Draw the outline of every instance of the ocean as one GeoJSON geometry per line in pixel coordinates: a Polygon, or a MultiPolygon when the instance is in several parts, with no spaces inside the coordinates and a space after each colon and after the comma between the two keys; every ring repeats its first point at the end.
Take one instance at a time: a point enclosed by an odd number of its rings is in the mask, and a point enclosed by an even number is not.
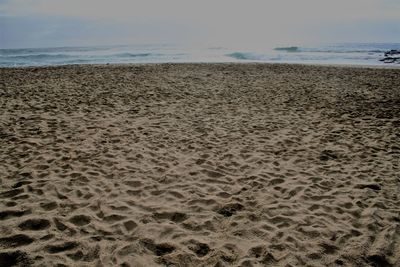
{"type": "MultiPolygon", "coordinates": [[[[347,44],[335,44],[308,46],[294,46],[253,49],[235,49],[227,47],[206,47],[188,48],[183,46],[166,44],[160,45],[130,45],[108,46],[68,47],[38,48],[12,49],[0,49],[0,67],[48,66],[75,64],[139,63],[168,63],[191,62],[255,62],[280,63],[325,64],[356,65],[389,65],[379,61],[387,50],[400,49],[400,43],[349,43],[347,44]]],[[[400,66],[400,64],[390,64],[394,66],[400,66]]]]}

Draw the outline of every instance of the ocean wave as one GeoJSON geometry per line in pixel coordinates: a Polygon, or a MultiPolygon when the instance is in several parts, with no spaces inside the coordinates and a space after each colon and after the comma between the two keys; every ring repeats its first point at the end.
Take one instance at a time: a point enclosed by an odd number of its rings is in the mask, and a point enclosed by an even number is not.
{"type": "Polygon", "coordinates": [[[147,57],[153,55],[152,53],[120,53],[105,55],[95,55],[93,56],[89,55],[85,55],[63,54],[53,54],[43,53],[41,54],[34,54],[12,55],[0,55],[0,58],[9,59],[38,59],[42,60],[51,59],[58,59],[67,58],[80,57],[78,58],[86,57],[90,58],[91,57],[96,57],[96,56],[112,58],[114,57],[118,58],[137,57],[147,57]]]}
{"type": "Polygon", "coordinates": [[[122,58],[131,57],[135,58],[136,57],[146,57],[154,55],[151,53],[130,53],[126,52],[128,53],[120,53],[111,55],[108,57],[117,57],[121,58],[122,56],[122,58]]]}
{"type": "Polygon", "coordinates": [[[69,58],[73,57],[73,56],[65,54],[29,54],[25,55],[14,55],[0,56],[0,58],[6,59],[9,60],[43,60],[56,59],[69,58]]]}
{"type": "Polygon", "coordinates": [[[293,52],[299,52],[301,51],[299,47],[295,46],[292,46],[288,47],[277,47],[273,49],[277,51],[293,52]]]}
{"type": "Polygon", "coordinates": [[[288,52],[293,53],[293,52],[314,53],[337,53],[341,54],[346,53],[367,53],[371,54],[378,53],[383,53],[387,51],[387,49],[356,49],[340,47],[324,48],[301,48],[296,46],[293,46],[289,47],[277,47],[273,49],[276,51],[288,52]]]}
{"type": "Polygon", "coordinates": [[[378,57],[375,55],[368,55],[367,53],[359,54],[352,54],[352,53],[337,55],[339,54],[327,53],[294,53],[296,54],[287,53],[289,54],[283,53],[276,54],[272,53],[267,53],[263,54],[251,52],[235,52],[224,55],[237,60],[250,61],[275,62],[334,62],[342,60],[359,61],[377,60],[378,57]]]}
{"type": "Polygon", "coordinates": [[[51,53],[74,52],[84,52],[101,51],[108,50],[111,48],[105,47],[50,47],[48,48],[26,48],[4,49],[0,49],[0,56],[5,56],[9,55],[11,56],[22,55],[20,56],[26,55],[30,55],[51,53]]]}
{"type": "Polygon", "coordinates": [[[226,54],[226,56],[236,59],[241,60],[261,60],[265,59],[265,56],[258,54],[246,52],[232,52],[234,53],[226,54]]]}
{"type": "Polygon", "coordinates": [[[344,49],[316,49],[311,48],[307,49],[303,49],[302,52],[311,53],[336,53],[340,54],[353,53],[383,53],[387,50],[381,49],[377,49],[367,50],[369,49],[363,50],[344,49]]]}

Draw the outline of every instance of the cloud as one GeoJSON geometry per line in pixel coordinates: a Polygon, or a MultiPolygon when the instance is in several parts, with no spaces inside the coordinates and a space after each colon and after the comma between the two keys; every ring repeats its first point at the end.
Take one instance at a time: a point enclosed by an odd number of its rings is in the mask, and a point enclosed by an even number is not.
{"type": "Polygon", "coordinates": [[[3,13],[13,16],[46,15],[100,19],[128,20],[143,19],[163,19],[170,18],[200,20],[230,19],[250,18],[256,16],[262,16],[264,20],[280,18],[305,20],[328,19],[386,17],[398,16],[400,10],[398,0],[339,0],[333,1],[329,0],[252,0],[248,1],[234,0],[205,0],[201,1],[187,0],[64,0],[2,0],[0,4],[3,13]]]}
{"type": "MultiPolygon", "coordinates": [[[[263,46],[267,43],[298,43],[322,41],[345,41],[357,36],[361,39],[368,35],[368,29],[365,25],[373,26],[374,22],[379,22],[380,27],[386,24],[400,23],[400,5],[398,0],[268,0],[195,0],[40,0],[0,0],[0,16],[17,19],[28,18],[34,23],[35,18],[45,19],[57,21],[79,21],[81,25],[92,29],[86,33],[96,41],[102,36],[105,41],[107,36],[111,36],[115,41],[148,42],[182,42],[187,41],[201,43],[230,44],[247,46],[252,45],[258,45],[263,46]],[[361,30],[366,34],[357,35],[361,30]]],[[[374,39],[377,30],[371,30],[371,35],[369,39],[374,39]]],[[[51,28],[51,24],[41,26],[51,28]]],[[[46,31],[42,27],[40,31],[46,31]]],[[[74,38],[72,33],[70,39],[74,38]]]]}

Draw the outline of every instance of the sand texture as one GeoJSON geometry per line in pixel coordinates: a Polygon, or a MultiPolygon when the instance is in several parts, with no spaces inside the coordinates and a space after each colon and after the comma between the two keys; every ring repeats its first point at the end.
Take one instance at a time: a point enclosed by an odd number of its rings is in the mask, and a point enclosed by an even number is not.
{"type": "Polygon", "coordinates": [[[0,266],[188,266],[400,266],[400,69],[384,69],[255,64],[162,64],[158,65],[140,65],[76,66],[12,69],[0,69],[0,266]]]}

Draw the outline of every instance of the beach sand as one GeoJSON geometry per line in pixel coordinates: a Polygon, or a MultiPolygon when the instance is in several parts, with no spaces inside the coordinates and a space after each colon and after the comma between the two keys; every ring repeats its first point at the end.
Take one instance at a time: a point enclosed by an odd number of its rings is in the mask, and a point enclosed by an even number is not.
{"type": "Polygon", "coordinates": [[[252,64],[155,64],[147,65],[64,66],[58,67],[0,69],[0,266],[194,266],[400,266],[400,69],[385,69],[319,66],[252,64]]]}

